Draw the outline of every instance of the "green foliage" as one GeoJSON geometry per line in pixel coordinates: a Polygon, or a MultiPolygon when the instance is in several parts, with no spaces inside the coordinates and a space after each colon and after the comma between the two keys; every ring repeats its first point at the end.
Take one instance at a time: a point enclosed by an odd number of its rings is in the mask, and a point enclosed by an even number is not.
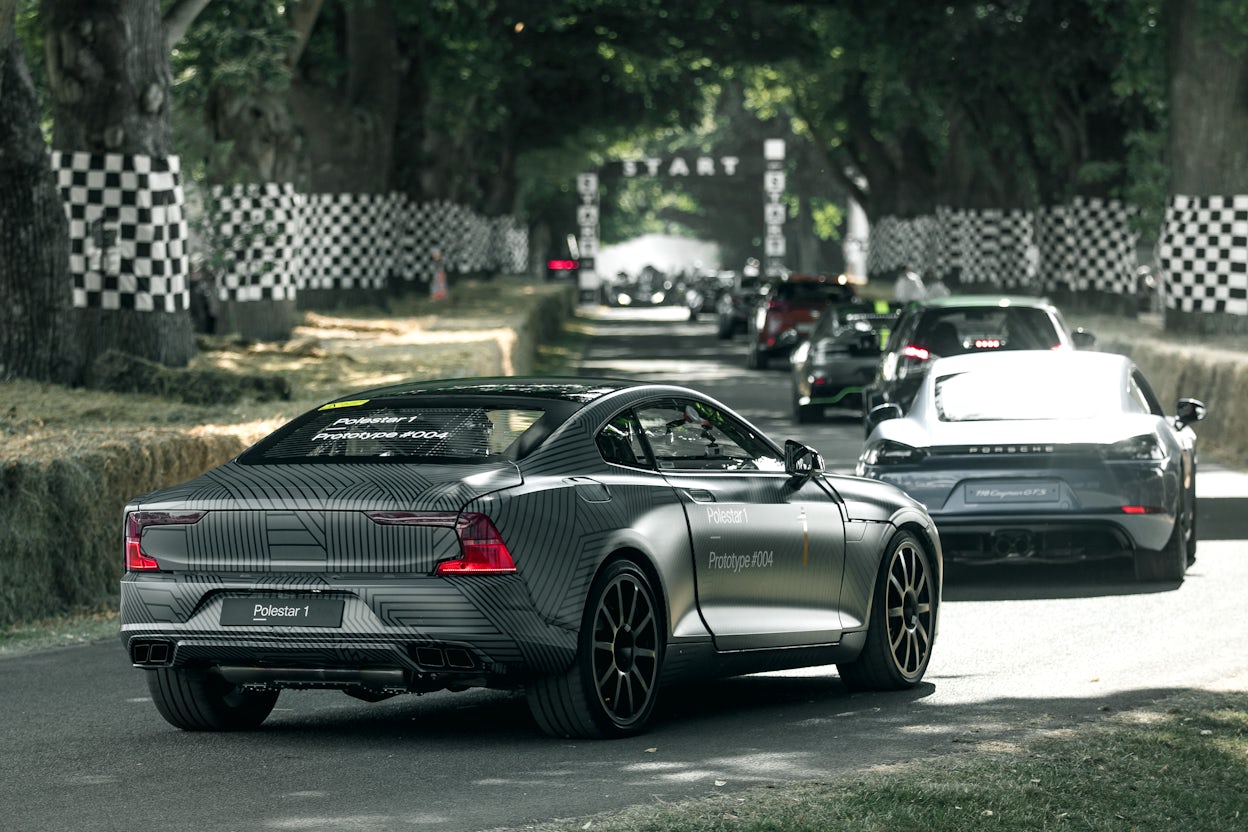
{"type": "Polygon", "coordinates": [[[812,217],[817,238],[824,241],[839,241],[842,236],[841,231],[846,219],[846,212],[837,203],[821,198],[817,198],[812,201],[812,217]]]}

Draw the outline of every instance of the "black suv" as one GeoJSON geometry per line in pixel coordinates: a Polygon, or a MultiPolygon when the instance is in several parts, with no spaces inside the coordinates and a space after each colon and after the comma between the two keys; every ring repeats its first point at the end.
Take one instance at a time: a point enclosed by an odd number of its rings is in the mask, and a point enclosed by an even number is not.
{"type": "Polygon", "coordinates": [[[1088,348],[1095,345],[1095,337],[1081,328],[1073,331],[1067,325],[1058,309],[1045,299],[1025,296],[964,295],[911,302],[901,314],[888,339],[873,380],[864,391],[864,418],[880,404],[897,404],[904,410],[908,409],[932,360],[941,357],[979,351],[1088,348]]]}

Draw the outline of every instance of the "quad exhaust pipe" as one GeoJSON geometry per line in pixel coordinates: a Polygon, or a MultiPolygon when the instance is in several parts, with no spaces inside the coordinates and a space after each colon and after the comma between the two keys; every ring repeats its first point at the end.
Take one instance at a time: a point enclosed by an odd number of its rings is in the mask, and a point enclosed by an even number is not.
{"type": "Polygon", "coordinates": [[[170,641],[151,639],[134,639],[130,645],[130,652],[133,665],[139,667],[166,667],[172,663],[174,652],[174,644],[170,641]]]}

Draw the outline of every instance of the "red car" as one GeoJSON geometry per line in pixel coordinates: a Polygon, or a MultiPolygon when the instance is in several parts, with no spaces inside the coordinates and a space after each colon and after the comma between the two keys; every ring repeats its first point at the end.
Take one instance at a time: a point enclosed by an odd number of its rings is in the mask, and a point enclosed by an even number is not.
{"type": "Polygon", "coordinates": [[[787,359],[792,350],[808,335],[819,316],[829,305],[853,300],[857,294],[844,275],[836,276],[792,274],[771,284],[761,296],[748,325],[750,342],[746,366],[751,369],[766,369],[772,359],[783,356],[787,359]]]}

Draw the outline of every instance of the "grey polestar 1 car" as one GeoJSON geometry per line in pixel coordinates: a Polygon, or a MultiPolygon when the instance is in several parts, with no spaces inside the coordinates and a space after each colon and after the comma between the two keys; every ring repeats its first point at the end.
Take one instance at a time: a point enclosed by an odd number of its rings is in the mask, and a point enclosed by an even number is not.
{"type": "Polygon", "coordinates": [[[156,708],[169,723],[186,730],[251,730],[266,720],[283,688],[327,688],[372,701],[407,692],[488,687],[523,690],[538,726],[554,736],[613,737],[644,730],[662,686],[677,681],[832,664],[850,690],[913,688],[926,672],[936,634],[943,566],[939,536],[924,507],[891,484],[825,473],[819,453],[791,440],[779,446],[721,403],[685,387],[614,380],[497,378],[402,384],[348,395],[296,418],[232,460],[190,481],[136,497],[125,507],[125,571],[121,584],[121,637],[132,665],[145,671],[156,708]]]}
{"type": "Polygon", "coordinates": [[[944,555],[950,562],[1063,561],[1111,557],[1131,557],[1139,580],[1181,581],[1196,555],[1196,436],[1190,425],[1205,417],[1205,405],[1194,399],[1178,399],[1174,415],[1166,415],[1144,375],[1127,357],[1108,353],[1056,350],[965,354],[934,361],[907,414],[896,403],[877,406],[868,416],[870,431],[855,472],[894,484],[925,504],[940,530],[944,555]]]}

